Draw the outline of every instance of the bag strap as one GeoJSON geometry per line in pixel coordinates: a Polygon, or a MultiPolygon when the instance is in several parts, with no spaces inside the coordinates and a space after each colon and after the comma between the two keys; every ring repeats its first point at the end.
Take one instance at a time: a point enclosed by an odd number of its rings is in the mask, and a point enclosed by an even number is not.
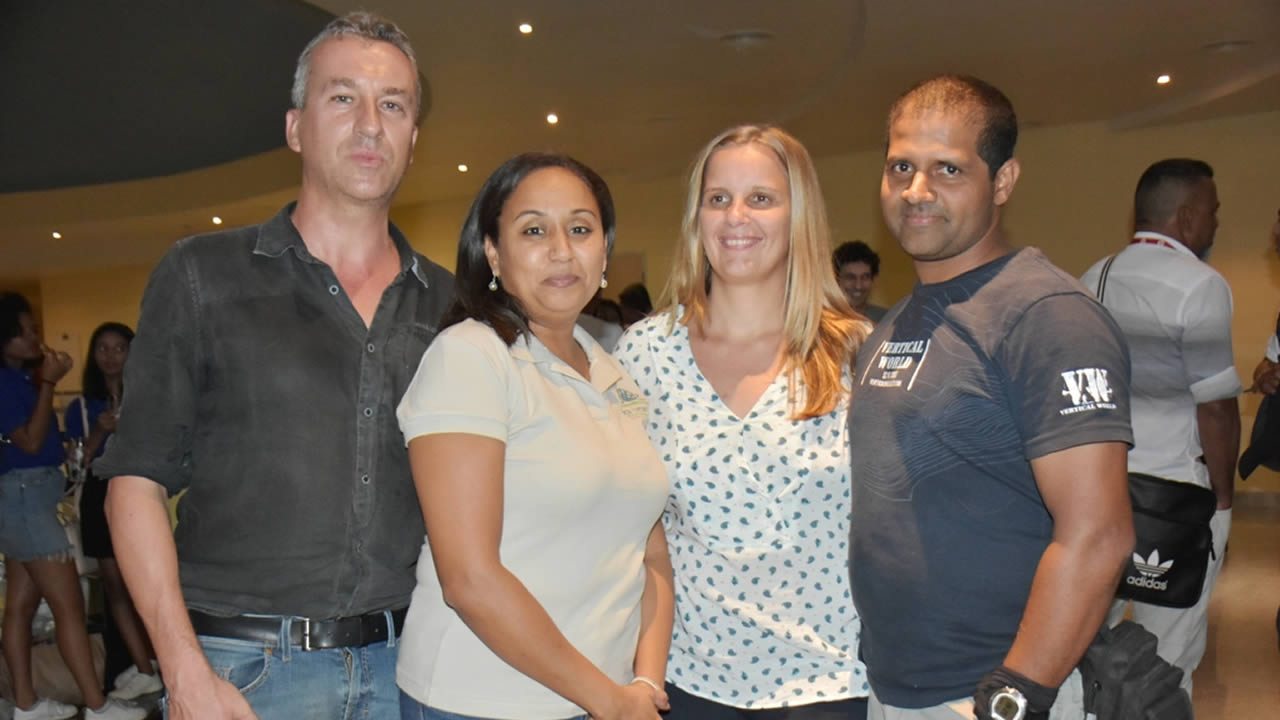
{"type": "MultiPolygon", "coordinates": [[[[1111,267],[1117,256],[1112,254],[1105,262],[1099,276],[1096,295],[1101,304],[1103,301],[1106,281],[1111,267]]],[[[1278,325],[1280,325],[1280,319],[1278,319],[1278,325]]]]}
{"type": "Polygon", "coordinates": [[[87,439],[91,429],[89,423],[87,408],[87,399],[83,394],[75,398],[78,399],[80,404],[80,411],[82,422],[82,432],[87,439]]]}

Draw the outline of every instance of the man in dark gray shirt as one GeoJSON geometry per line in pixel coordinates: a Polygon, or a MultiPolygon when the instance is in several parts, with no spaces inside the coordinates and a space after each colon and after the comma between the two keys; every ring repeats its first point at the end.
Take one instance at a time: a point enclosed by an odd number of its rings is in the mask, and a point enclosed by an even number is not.
{"type": "Polygon", "coordinates": [[[1124,463],[1131,438],[1128,403],[1129,359],[1119,328],[1079,282],[1054,266],[1037,249],[1014,249],[1000,223],[1021,169],[1013,153],[1018,128],[1012,105],[998,89],[972,77],[942,76],[923,82],[899,98],[890,112],[881,201],[886,223],[913,261],[920,284],[880,322],[857,355],[850,415],[852,451],[851,588],[862,623],[861,648],[871,686],[869,720],[1043,720],[1048,717],[1083,717],[1081,683],[1074,668],[1102,622],[1134,539],[1124,463]]]}
{"type": "Polygon", "coordinates": [[[181,240],[163,259],[149,282],[127,372],[128,394],[113,443],[96,468],[111,481],[107,508],[119,562],[152,638],[167,686],[170,718],[328,718],[396,716],[395,643],[412,588],[423,524],[394,410],[454,293],[451,275],[412,250],[387,217],[393,196],[412,159],[421,97],[420,78],[408,39],[394,24],[362,12],[336,19],[307,46],[299,60],[286,127],[287,143],[301,155],[302,179],[298,199],[264,224],[181,240]],[[185,488],[175,540],[170,531],[165,498],[185,488]]]}

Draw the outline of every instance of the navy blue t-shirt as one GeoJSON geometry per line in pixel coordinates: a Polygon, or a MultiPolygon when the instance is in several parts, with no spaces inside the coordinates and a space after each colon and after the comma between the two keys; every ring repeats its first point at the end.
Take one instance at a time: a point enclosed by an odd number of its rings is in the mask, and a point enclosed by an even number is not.
{"type": "MultiPolygon", "coordinates": [[[[110,401],[105,398],[82,396],[71,401],[66,408],[64,423],[66,430],[66,435],[69,440],[87,439],[99,416],[110,409],[110,401]],[[83,402],[85,409],[85,413],[80,409],[83,402]],[[88,427],[84,425],[87,414],[88,427]]],[[[105,440],[99,447],[94,457],[102,457],[108,444],[105,440]]]]}
{"type": "MultiPolygon", "coordinates": [[[[38,392],[27,372],[7,367],[0,367],[0,434],[11,435],[15,429],[26,424],[34,411],[38,397],[38,392]]],[[[49,430],[39,451],[33,455],[23,452],[14,445],[3,445],[0,449],[0,473],[15,469],[54,466],[60,465],[66,457],[55,415],[51,414],[49,430]]]]}
{"type": "Polygon", "coordinates": [[[1082,444],[1115,441],[1132,443],[1128,406],[1129,356],[1122,335],[1109,315],[1076,280],[1052,265],[1037,249],[1023,249],[940,284],[921,285],[878,326],[858,354],[850,416],[852,490],[850,568],[855,604],[863,622],[861,647],[871,686],[882,703],[919,709],[970,696],[981,676],[1002,663],[1015,638],[1038,563],[1052,537],[1053,522],[1040,496],[1029,460],[1082,444]]]}

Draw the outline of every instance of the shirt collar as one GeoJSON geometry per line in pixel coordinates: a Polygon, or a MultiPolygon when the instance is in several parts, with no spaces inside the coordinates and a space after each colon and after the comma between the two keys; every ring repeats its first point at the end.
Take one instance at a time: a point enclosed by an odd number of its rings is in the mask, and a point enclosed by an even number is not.
{"type": "MultiPolygon", "coordinates": [[[[584,328],[575,324],[573,331],[574,340],[582,347],[588,358],[591,385],[602,393],[610,388],[622,378],[622,371],[616,363],[584,328]]],[[[531,333],[519,335],[511,347],[511,353],[514,358],[537,364],[547,365],[548,369],[574,378],[582,379],[577,372],[555,354],[531,333]]]]}
{"type": "MultiPolygon", "coordinates": [[[[286,251],[292,249],[295,255],[302,261],[317,264],[321,262],[310,253],[291,218],[297,201],[288,204],[258,228],[258,236],[253,252],[258,255],[276,258],[283,256],[286,251]]],[[[389,220],[388,230],[400,258],[401,275],[410,272],[425,287],[429,287],[429,283],[417,253],[413,251],[401,231],[389,220]]]]}
{"type": "Polygon", "coordinates": [[[1164,234],[1152,231],[1136,231],[1133,237],[1134,240],[1151,240],[1162,241],[1168,244],[1156,243],[1152,243],[1154,244],[1169,248],[1198,259],[1198,256],[1178,240],[1164,234]]]}

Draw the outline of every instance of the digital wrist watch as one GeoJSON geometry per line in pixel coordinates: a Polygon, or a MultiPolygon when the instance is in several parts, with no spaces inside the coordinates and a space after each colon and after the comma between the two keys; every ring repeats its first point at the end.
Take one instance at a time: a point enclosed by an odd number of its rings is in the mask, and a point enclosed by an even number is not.
{"type": "Polygon", "coordinates": [[[1027,713],[1027,701],[1024,695],[1015,688],[1006,686],[994,693],[991,698],[989,710],[990,717],[994,720],[1024,720],[1027,713]]]}

